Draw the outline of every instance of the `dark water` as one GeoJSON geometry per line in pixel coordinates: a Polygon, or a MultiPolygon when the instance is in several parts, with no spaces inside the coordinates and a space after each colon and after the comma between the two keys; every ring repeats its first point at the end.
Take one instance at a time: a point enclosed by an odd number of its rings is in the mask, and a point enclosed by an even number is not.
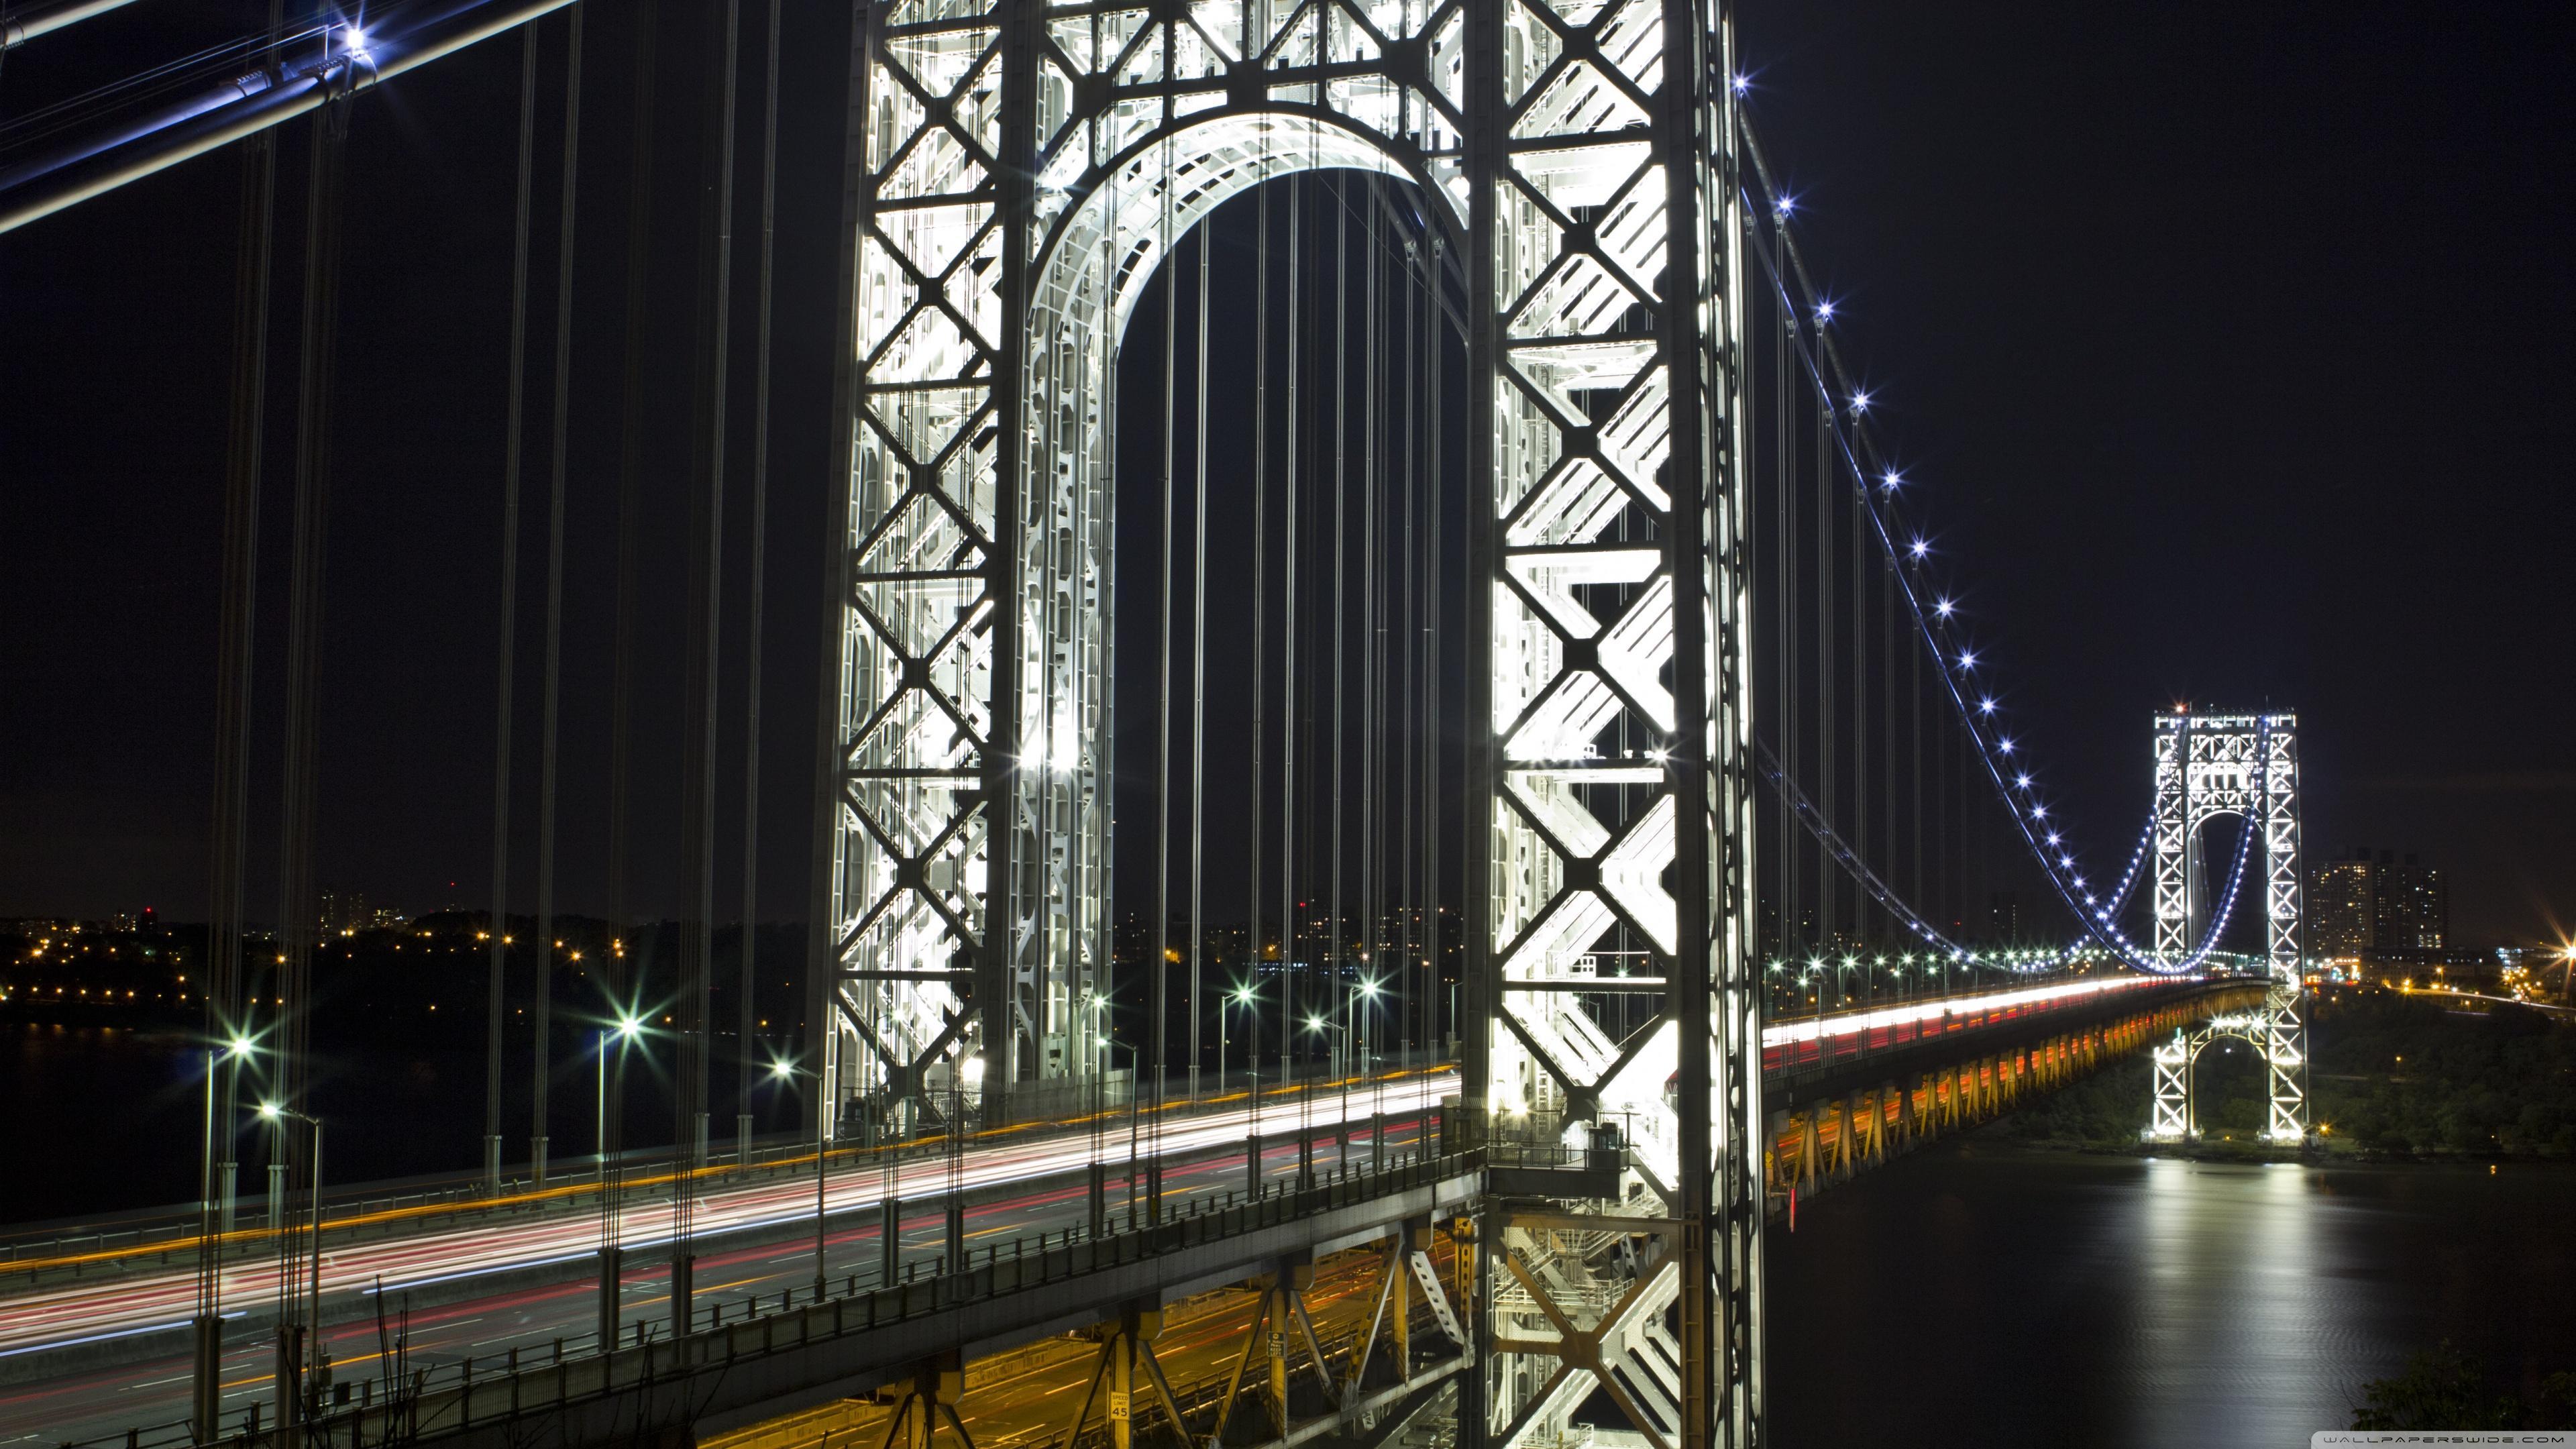
{"type": "Polygon", "coordinates": [[[2247,1166],[2039,1153],[1971,1138],[1922,1151],[1801,1206],[1795,1236],[1776,1226],[1768,1243],[1770,1410],[1781,1449],[1839,1446],[2305,1446],[2314,1430],[2347,1428],[2363,1381],[2400,1371],[2409,1353],[2445,1338],[2483,1359],[2503,1390],[2533,1391],[2544,1373],[2576,1367],[2576,1170],[2523,1165],[2341,1167],[2247,1166]]]}

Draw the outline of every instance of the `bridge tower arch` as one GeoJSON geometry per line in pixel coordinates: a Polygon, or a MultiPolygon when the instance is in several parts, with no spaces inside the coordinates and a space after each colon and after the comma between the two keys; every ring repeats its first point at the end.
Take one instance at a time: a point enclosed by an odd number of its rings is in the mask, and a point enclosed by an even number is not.
{"type": "Polygon", "coordinates": [[[2259,871],[2270,989],[2260,1013],[2219,1019],[2156,1050],[2156,1111],[2146,1134],[2150,1140],[2177,1141],[2199,1136],[2189,1086],[2192,1065],[2209,1042],[2228,1035],[2251,1041],[2266,1063],[2269,1108],[2265,1137],[2288,1144],[2304,1141],[2310,1124],[2305,1094],[2306,1044],[2302,1012],[2305,927],[2299,854],[2299,791],[2295,714],[2201,715],[2179,708],[2154,720],[2153,910],[2156,954],[2170,964],[2195,963],[2208,953],[2243,881],[2242,870],[2232,872],[2216,902],[2201,848],[2201,826],[2223,816],[2239,816],[2254,835],[2242,848],[2259,871]]]}
{"type": "Polygon", "coordinates": [[[988,1121],[1040,1111],[1100,1068],[1094,1000],[1107,989],[1114,388],[1119,337],[1160,256],[1226,198],[1294,170],[1347,166],[1411,180],[1465,265],[1470,516],[1470,808],[1482,822],[1470,862],[1459,1135],[1540,1149],[1539,1162],[1628,1133],[1615,1182],[1577,1172],[1526,1221],[1490,1212],[1479,1234],[1492,1352],[1462,1394],[1462,1441],[1504,1448],[1559,1435],[1596,1386],[1627,1403],[1640,1431],[1677,1449],[1758,1438],[1761,1178],[1758,998],[1750,972],[1752,807],[1736,153],[1730,34],[1718,0],[893,0],[863,6],[851,96],[841,461],[816,833],[816,998],[828,1134],[846,1105],[967,1101],[988,1121]],[[1591,954],[1614,936],[1647,945],[1653,965],[1609,985],[1591,954]]]}

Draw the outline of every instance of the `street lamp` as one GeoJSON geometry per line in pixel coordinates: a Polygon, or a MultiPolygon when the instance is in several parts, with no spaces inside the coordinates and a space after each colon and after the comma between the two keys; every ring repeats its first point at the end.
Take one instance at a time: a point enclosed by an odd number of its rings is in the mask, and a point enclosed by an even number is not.
{"type": "Polygon", "coordinates": [[[798,1076],[814,1076],[818,1084],[818,1101],[815,1108],[816,1132],[815,1177],[815,1301],[819,1304],[826,1295],[828,1283],[826,1222],[827,1190],[827,1154],[823,1125],[823,1113],[828,1107],[828,1094],[821,1091],[820,1072],[803,1070],[786,1057],[775,1057],[767,1076],[770,1081],[790,1086],[798,1076]]]}
{"type": "Polygon", "coordinates": [[[1228,1004],[1242,1007],[1251,1026],[1254,1046],[1250,1061],[1254,1087],[1257,1094],[1258,1037],[1256,994],[1250,985],[1243,985],[1220,1000],[1219,1058],[1217,1080],[1219,1093],[1223,1090],[1227,1039],[1224,1017],[1228,1004]]]}
{"type": "MultiPolygon", "coordinates": [[[[323,1122],[319,1118],[284,1107],[273,1101],[262,1102],[257,1115],[282,1130],[288,1119],[306,1124],[312,1132],[312,1158],[309,1175],[311,1200],[311,1261],[306,1277],[305,1318],[313,1337],[309,1359],[316,1390],[327,1386],[328,1355],[321,1339],[319,1309],[323,1208],[323,1122]]],[[[278,1317],[282,1352],[279,1359],[281,1412],[291,1404],[301,1404],[303,1395],[289,1392],[294,1386],[285,1381],[295,1371],[298,1358],[296,1339],[306,1331],[304,1325],[293,1322],[282,1286],[278,1317]]]]}

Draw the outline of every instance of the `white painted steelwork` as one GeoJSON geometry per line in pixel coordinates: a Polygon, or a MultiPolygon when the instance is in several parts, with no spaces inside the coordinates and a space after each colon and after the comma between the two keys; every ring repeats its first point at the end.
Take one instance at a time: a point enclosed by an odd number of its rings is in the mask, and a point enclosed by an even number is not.
{"type": "MultiPolygon", "coordinates": [[[[838,716],[822,844],[836,982],[825,1071],[838,1099],[953,1101],[977,1065],[987,1116],[1100,1070],[1094,1001],[1107,983],[1109,666],[1115,361],[1121,332],[1163,253],[1217,205],[1269,178],[1323,167],[1376,171],[1439,197],[1430,222],[1468,260],[1469,476],[1488,479],[1474,534],[1472,710],[1491,724],[1470,772],[1486,826],[1470,935],[1464,1117],[1504,1133],[1580,1142],[1615,1123],[1667,1148],[1661,1170],[1568,1211],[1651,1216],[1657,1229],[1548,1236],[1548,1280],[1565,1288],[1580,1333],[1634,1282],[1670,1284],[1675,1344],[1609,1332],[1595,1359],[1640,1393],[1635,1427],[1660,1445],[1758,1439],[1760,1156],[1758,1000],[1748,968],[1752,838],[1740,444],[1735,143],[1725,26],[1715,0],[1169,0],[1155,4],[897,0],[867,7],[856,135],[848,568],[836,628],[838,716]],[[1657,959],[1633,989],[1591,974],[1594,952],[1619,944],[1657,959]]],[[[1497,1313],[1497,1353],[1468,1399],[1503,1448],[1561,1433],[1590,1373],[1497,1313]]]]}
{"type": "Polygon", "coordinates": [[[2245,821],[2261,851],[2268,965],[2272,984],[2260,1013],[2216,1020],[2191,1037],[2157,1050],[2156,1114],[2146,1135],[2152,1140],[2181,1140],[2199,1135],[2188,1086],[2191,1065],[2209,1042],[2226,1035],[2252,1042],[2266,1063],[2269,1106],[2265,1137],[2284,1144],[2304,1141],[2308,1130],[2305,1037],[2300,1011],[2304,930],[2299,853],[2299,791],[2295,714],[2201,715],[2179,709],[2155,717],[2152,870],[2155,953],[2167,963],[2180,963],[2195,931],[2212,913],[2200,834],[2206,821],[2231,814],[2245,821]]]}

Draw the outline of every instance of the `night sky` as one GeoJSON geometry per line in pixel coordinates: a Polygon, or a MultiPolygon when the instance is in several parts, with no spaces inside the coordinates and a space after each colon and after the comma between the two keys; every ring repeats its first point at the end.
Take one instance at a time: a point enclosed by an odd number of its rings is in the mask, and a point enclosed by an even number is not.
{"type": "MultiPolygon", "coordinates": [[[[2018,732],[2082,822],[2092,859],[2121,856],[2146,808],[2148,716],[2177,702],[2300,711],[2310,860],[2359,844],[2416,853],[2451,870],[2455,935],[2471,944],[2576,930],[2576,611],[2568,573],[2570,420],[2566,16],[2543,6],[1754,4],[1738,16],[1756,126],[1799,200],[1805,243],[1837,299],[1841,345],[1860,361],[2018,732]]],[[[202,912],[239,160],[211,156],[0,240],[0,915],[202,912]]],[[[351,135],[323,718],[323,879],[412,911],[488,900],[496,574],[519,42],[499,40],[364,98],[351,135]]],[[[792,5],[782,94],[761,915],[802,917],[847,16],[792,5]]],[[[607,667],[627,223],[632,11],[593,5],[576,294],[562,892],[567,910],[602,910],[607,667]]],[[[687,482],[703,22],[669,6],[658,83],[646,501],[673,518],[687,482]]],[[[262,589],[268,622],[251,916],[272,916],[276,737],[302,196],[301,129],[284,144],[262,589]]],[[[643,706],[637,721],[638,912],[676,903],[682,533],[646,530],[643,706]]],[[[0,121],[251,28],[249,4],[148,0],[10,55],[0,74],[0,121]]],[[[561,21],[543,31],[523,620],[539,610],[561,21]]],[[[750,316],[736,308],[734,538],[747,525],[750,316]]],[[[739,647],[728,662],[722,855],[739,850],[739,647]]],[[[534,632],[521,643],[521,801],[534,794],[534,632]]],[[[745,608],[740,555],[727,560],[729,631],[745,608]]]]}

